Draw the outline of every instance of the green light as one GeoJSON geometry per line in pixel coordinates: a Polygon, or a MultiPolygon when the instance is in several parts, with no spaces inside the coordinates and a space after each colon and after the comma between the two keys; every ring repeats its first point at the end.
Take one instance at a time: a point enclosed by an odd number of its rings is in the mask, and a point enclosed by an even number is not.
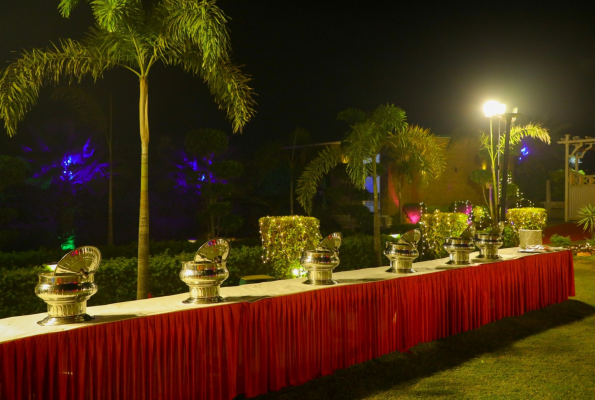
{"type": "Polygon", "coordinates": [[[70,235],[61,245],[61,249],[65,251],[68,251],[73,250],[76,248],[75,243],[75,237],[74,235],[70,235]]]}

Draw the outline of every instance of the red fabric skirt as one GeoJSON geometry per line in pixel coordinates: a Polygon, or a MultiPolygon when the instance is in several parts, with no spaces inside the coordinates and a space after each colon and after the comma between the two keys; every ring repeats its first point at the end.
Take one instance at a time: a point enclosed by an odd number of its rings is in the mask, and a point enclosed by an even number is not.
{"type": "Polygon", "coordinates": [[[362,284],[340,286],[246,303],[229,304],[133,319],[30,337],[0,344],[0,399],[231,399],[242,392],[250,397],[304,382],[394,351],[405,351],[413,346],[475,328],[508,316],[517,316],[526,312],[564,301],[575,294],[572,253],[567,251],[521,258],[515,260],[362,284]]]}

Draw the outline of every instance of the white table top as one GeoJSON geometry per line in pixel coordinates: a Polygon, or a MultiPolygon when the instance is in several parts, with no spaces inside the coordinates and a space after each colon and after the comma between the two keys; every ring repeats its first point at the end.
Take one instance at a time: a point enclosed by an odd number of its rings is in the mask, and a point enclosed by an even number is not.
{"type": "MultiPolygon", "coordinates": [[[[188,292],[175,295],[90,307],[86,310],[89,315],[95,316],[94,320],[87,322],[67,325],[53,326],[41,326],[36,323],[48,315],[43,313],[0,319],[0,343],[37,335],[62,331],[122,320],[186,310],[194,308],[213,307],[240,302],[254,302],[264,298],[290,295],[315,290],[324,290],[338,286],[314,286],[301,284],[307,278],[299,278],[221,288],[221,295],[226,298],[225,302],[216,304],[198,305],[189,305],[181,302],[189,297],[188,292]]],[[[386,272],[389,266],[333,273],[333,278],[341,285],[360,284],[440,272],[445,270],[461,268],[471,268],[482,264],[477,263],[466,266],[454,266],[445,264],[448,258],[415,263],[412,268],[417,272],[409,274],[395,274],[386,272]]],[[[532,255],[527,253],[519,253],[517,248],[509,248],[498,251],[505,261],[532,255]]],[[[470,254],[471,262],[477,256],[478,251],[470,254]]]]}

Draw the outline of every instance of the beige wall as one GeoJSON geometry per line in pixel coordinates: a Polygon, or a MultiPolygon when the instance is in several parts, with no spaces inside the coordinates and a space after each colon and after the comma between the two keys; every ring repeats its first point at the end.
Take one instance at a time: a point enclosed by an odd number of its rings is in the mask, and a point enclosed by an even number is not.
{"type": "MultiPolygon", "coordinates": [[[[471,181],[469,177],[472,171],[488,167],[483,164],[478,156],[479,140],[464,139],[446,147],[446,154],[447,158],[445,171],[440,178],[431,181],[428,186],[422,187],[415,182],[411,185],[404,183],[402,190],[402,204],[423,202],[428,206],[449,206],[452,202],[470,200],[475,206],[484,204],[483,196],[478,185],[471,181]]],[[[381,214],[394,216],[398,213],[398,172],[394,166],[390,166],[388,172],[383,180],[381,214]]],[[[437,138],[446,143],[449,138],[437,138]]]]}

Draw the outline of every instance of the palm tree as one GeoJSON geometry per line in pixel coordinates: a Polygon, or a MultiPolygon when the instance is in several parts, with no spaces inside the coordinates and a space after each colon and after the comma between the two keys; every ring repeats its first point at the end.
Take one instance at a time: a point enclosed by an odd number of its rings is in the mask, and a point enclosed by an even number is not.
{"type": "Polygon", "coordinates": [[[306,168],[298,181],[298,201],[309,214],[312,209],[312,201],[321,178],[337,165],[345,160],[347,164],[346,170],[351,181],[358,187],[363,188],[367,177],[372,177],[374,205],[374,247],[377,265],[381,266],[380,223],[378,201],[378,188],[376,178],[379,174],[376,158],[382,150],[387,150],[387,154],[393,156],[398,162],[416,169],[423,181],[438,177],[445,168],[445,158],[442,147],[428,130],[415,126],[409,126],[406,121],[406,115],[403,110],[393,105],[379,106],[371,115],[356,109],[349,109],[340,113],[338,118],[350,124],[350,129],[340,147],[328,147],[321,151],[318,155],[306,168]]]}
{"type": "MultiPolygon", "coordinates": [[[[498,222],[499,192],[500,184],[497,180],[497,176],[496,172],[498,165],[499,155],[504,154],[505,142],[505,134],[501,135],[497,145],[491,139],[491,135],[481,131],[481,141],[480,150],[486,150],[489,155],[492,173],[492,193],[493,199],[490,199],[490,211],[493,222],[498,222]]],[[[549,144],[550,140],[548,129],[539,124],[530,123],[523,126],[513,124],[510,128],[510,145],[509,150],[524,138],[529,137],[537,139],[549,144]]],[[[500,181],[503,179],[500,176],[500,181]]]]}
{"type": "MultiPolygon", "coordinates": [[[[17,124],[35,103],[41,89],[45,84],[80,83],[85,76],[97,81],[108,70],[119,67],[131,72],[140,80],[139,115],[141,146],[141,179],[139,225],[138,270],[137,295],[139,299],[148,297],[149,235],[148,172],[149,125],[148,116],[148,103],[149,73],[156,63],[182,67],[184,71],[200,76],[207,84],[219,107],[225,110],[235,132],[240,131],[254,113],[253,91],[246,83],[250,80],[231,61],[231,48],[226,16],[216,5],[214,0],[160,0],[147,3],[140,0],[116,1],[109,0],[87,0],[92,9],[96,23],[84,41],[64,39],[57,45],[44,49],[35,49],[23,52],[18,60],[8,66],[0,78],[0,115],[10,136],[15,135],[17,124]]],[[[64,17],[68,17],[79,0],[60,0],[59,9],[64,17]]]]}

